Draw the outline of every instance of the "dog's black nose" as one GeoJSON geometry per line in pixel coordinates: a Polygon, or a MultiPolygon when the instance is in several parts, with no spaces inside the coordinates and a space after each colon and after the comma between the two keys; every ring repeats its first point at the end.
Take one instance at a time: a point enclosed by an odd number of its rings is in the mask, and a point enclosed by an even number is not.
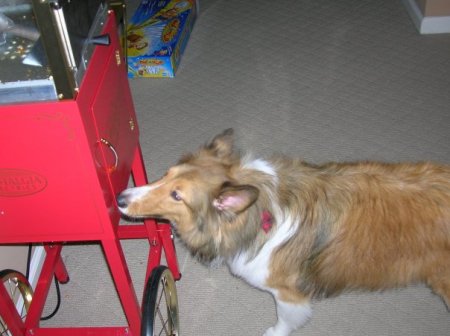
{"type": "Polygon", "coordinates": [[[121,194],[117,196],[117,203],[119,207],[120,208],[124,209],[127,208],[128,204],[126,200],[126,197],[121,194]]]}

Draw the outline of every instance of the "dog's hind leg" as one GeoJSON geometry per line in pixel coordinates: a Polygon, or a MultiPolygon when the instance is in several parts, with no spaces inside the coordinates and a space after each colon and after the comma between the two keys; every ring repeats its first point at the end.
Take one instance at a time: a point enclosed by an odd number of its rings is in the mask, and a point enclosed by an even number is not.
{"type": "Polygon", "coordinates": [[[442,297],[446,305],[448,310],[450,311],[450,255],[447,255],[433,265],[430,269],[430,274],[427,278],[427,283],[429,287],[433,290],[433,292],[442,297]]]}
{"type": "Polygon", "coordinates": [[[447,276],[447,279],[433,280],[433,282],[429,282],[429,286],[432,288],[433,292],[440,296],[444,301],[450,313],[450,272],[447,276]]]}
{"type": "Polygon", "coordinates": [[[265,332],[263,336],[286,336],[290,335],[293,331],[301,327],[308,321],[312,314],[312,310],[308,301],[302,302],[289,302],[283,301],[275,297],[277,311],[277,315],[278,319],[276,324],[265,332]]]}

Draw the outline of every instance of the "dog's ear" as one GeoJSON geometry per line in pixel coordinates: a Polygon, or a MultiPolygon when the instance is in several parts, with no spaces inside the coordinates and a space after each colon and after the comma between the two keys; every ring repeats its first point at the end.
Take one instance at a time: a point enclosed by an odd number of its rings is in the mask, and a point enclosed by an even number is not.
{"type": "Polygon", "coordinates": [[[223,188],[213,202],[214,207],[220,211],[224,211],[233,213],[238,214],[245,210],[253,204],[257,199],[259,194],[259,190],[257,188],[250,185],[241,185],[237,186],[227,186],[223,188]]]}
{"type": "Polygon", "coordinates": [[[233,153],[233,149],[234,137],[233,138],[234,130],[230,128],[224,131],[220,134],[216,136],[206,148],[212,151],[217,157],[222,158],[227,158],[233,153]]]}

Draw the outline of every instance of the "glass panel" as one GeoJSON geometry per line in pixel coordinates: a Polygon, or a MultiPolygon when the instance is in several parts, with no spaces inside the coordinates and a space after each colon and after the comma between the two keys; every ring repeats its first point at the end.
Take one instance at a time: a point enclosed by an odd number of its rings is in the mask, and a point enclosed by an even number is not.
{"type": "Polygon", "coordinates": [[[44,50],[39,38],[40,34],[35,23],[32,8],[31,0],[0,0],[0,104],[7,103],[25,101],[56,99],[56,94],[44,50]]]}
{"type": "Polygon", "coordinates": [[[82,51],[85,43],[89,43],[88,38],[90,29],[96,18],[100,5],[105,1],[99,0],[60,0],[59,3],[62,6],[67,27],[75,61],[78,67],[80,66],[82,51]]]}
{"type": "Polygon", "coordinates": [[[45,8],[39,13],[44,13],[44,20],[41,15],[34,15],[32,0],[0,0],[0,104],[19,102],[47,100],[56,100],[61,90],[68,92],[67,97],[81,82],[95,46],[91,40],[101,32],[103,21],[106,17],[107,5],[105,0],[44,0],[40,6],[48,6],[48,12],[45,8]],[[39,28],[43,30],[46,43],[41,40],[39,28]],[[61,48],[61,52],[54,52],[59,44],[61,48]],[[52,47],[45,53],[44,45],[52,47]],[[36,16],[39,17],[40,27],[36,23],[36,16]],[[48,41],[50,35],[56,37],[48,41]],[[73,89],[67,91],[67,85],[73,89]],[[48,55],[51,62],[46,59],[48,55]],[[58,30],[56,34],[51,32],[58,30]]]}

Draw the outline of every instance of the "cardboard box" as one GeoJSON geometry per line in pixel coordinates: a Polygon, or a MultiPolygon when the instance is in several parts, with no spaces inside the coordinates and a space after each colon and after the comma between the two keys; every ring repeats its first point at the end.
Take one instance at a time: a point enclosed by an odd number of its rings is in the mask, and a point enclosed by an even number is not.
{"type": "Polygon", "coordinates": [[[151,77],[155,78],[166,77],[174,77],[176,71],[194,25],[197,15],[197,4],[196,0],[143,0],[131,19],[127,29],[128,77],[151,77]]]}

